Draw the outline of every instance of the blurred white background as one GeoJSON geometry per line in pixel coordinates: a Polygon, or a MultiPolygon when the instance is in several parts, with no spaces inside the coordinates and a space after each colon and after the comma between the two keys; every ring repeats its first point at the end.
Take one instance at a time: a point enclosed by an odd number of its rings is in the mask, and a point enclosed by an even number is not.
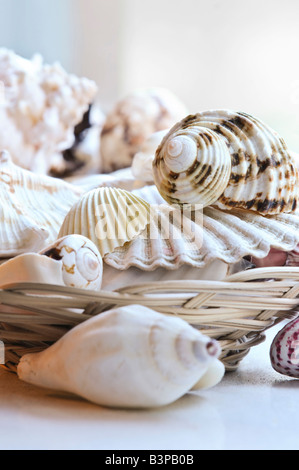
{"type": "Polygon", "coordinates": [[[0,30],[1,46],[10,48],[29,59],[35,52],[41,53],[47,62],[59,61],[68,71],[94,79],[99,86],[99,101],[106,112],[115,101],[136,88],[147,86],[163,86],[175,93],[188,107],[191,113],[212,108],[229,108],[248,112],[261,118],[279,132],[293,150],[299,151],[299,0],[292,0],[181,0],[0,0],[0,30]]]}

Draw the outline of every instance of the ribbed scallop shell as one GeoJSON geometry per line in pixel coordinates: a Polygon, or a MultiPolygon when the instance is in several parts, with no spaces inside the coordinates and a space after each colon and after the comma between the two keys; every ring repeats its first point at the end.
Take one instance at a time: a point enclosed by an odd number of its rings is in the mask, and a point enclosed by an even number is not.
{"type": "Polygon", "coordinates": [[[67,213],[82,194],[82,190],[61,180],[44,175],[39,175],[16,166],[12,161],[8,152],[1,152],[0,157],[0,256],[6,258],[31,251],[36,252],[56,240],[61,225],[67,213]]]}
{"type": "Polygon", "coordinates": [[[236,209],[226,212],[214,207],[208,207],[203,210],[202,219],[198,219],[200,224],[195,223],[191,216],[185,225],[181,225],[182,219],[174,216],[169,232],[165,234],[160,227],[167,226],[169,212],[165,204],[159,205],[163,201],[155,186],[148,186],[133,192],[157,207],[155,209],[161,218],[152,217],[153,229],[148,225],[138,238],[116,249],[104,258],[105,262],[116,269],[124,270],[134,266],[146,271],[151,271],[158,268],[175,269],[185,264],[198,268],[203,268],[216,259],[229,264],[236,263],[244,257],[250,255],[256,258],[264,258],[272,246],[288,252],[295,248],[299,240],[299,216],[294,214],[281,214],[273,216],[264,216],[252,211],[245,211],[236,209]]]}
{"type": "Polygon", "coordinates": [[[154,180],[163,198],[169,202],[182,204],[186,203],[201,204],[205,207],[214,204],[223,209],[238,208],[255,211],[264,214],[274,214],[294,211],[298,204],[298,171],[294,160],[281,137],[273,130],[258,119],[245,113],[226,110],[212,110],[188,116],[172,128],[157,150],[153,166],[154,180]]]}
{"type": "Polygon", "coordinates": [[[59,233],[59,238],[72,234],[80,234],[92,240],[99,250],[100,254],[103,256],[137,237],[144,229],[148,223],[150,207],[148,203],[141,198],[127,191],[116,188],[103,187],[92,190],[82,196],[82,197],[71,209],[64,220],[59,233]]]}
{"type": "Polygon", "coordinates": [[[277,333],[270,346],[270,358],[272,367],[279,373],[290,377],[299,378],[299,316],[297,318],[288,323],[277,333]]]}

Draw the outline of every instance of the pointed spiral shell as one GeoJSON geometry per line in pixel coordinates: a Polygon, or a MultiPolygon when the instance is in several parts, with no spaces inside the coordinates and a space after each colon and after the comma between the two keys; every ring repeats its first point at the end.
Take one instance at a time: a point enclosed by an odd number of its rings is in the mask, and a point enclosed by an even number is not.
{"type": "Polygon", "coordinates": [[[227,110],[213,110],[188,116],[174,126],[164,138],[157,150],[153,165],[153,174],[155,183],[162,197],[171,204],[200,204],[204,207],[215,204],[222,209],[238,208],[256,211],[263,214],[276,214],[282,212],[291,212],[296,209],[299,197],[298,186],[298,171],[293,157],[288,150],[284,141],[276,132],[259,120],[245,113],[239,113],[227,110]]]}
{"type": "Polygon", "coordinates": [[[40,353],[24,355],[19,362],[17,371],[20,379],[39,386],[73,393],[97,404],[111,407],[144,408],[166,405],[178,399],[190,390],[206,373],[209,367],[219,355],[221,348],[217,341],[204,335],[181,319],[165,316],[147,307],[139,305],[129,305],[107,311],[95,316],[73,328],[55,343],[40,353]]]}
{"type": "Polygon", "coordinates": [[[80,235],[72,234],[58,239],[57,241],[40,253],[53,259],[57,260],[61,260],[62,266],[62,274],[63,280],[66,286],[92,290],[98,290],[101,288],[103,272],[103,263],[102,258],[97,248],[92,241],[80,235]]]}

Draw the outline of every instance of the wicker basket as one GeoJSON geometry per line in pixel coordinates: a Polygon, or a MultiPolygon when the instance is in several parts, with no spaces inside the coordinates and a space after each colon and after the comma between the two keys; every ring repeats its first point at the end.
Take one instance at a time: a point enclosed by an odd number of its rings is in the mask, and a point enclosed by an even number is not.
{"type": "Polygon", "coordinates": [[[230,276],[223,281],[169,281],[132,286],[113,292],[103,291],[97,292],[65,287],[41,284],[14,284],[0,291],[1,310],[0,315],[0,339],[5,343],[5,367],[16,372],[16,367],[21,356],[29,352],[36,352],[44,349],[56,341],[71,328],[95,315],[114,307],[132,304],[143,304],[164,314],[178,316],[211,337],[218,339],[222,347],[221,359],[224,363],[227,371],[235,370],[251,348],[264,340],[266,330],[286,318],[291,318],[297,314],[296,308],[299,303],[299,267],[265,268],[247,270],[230,276]]]}

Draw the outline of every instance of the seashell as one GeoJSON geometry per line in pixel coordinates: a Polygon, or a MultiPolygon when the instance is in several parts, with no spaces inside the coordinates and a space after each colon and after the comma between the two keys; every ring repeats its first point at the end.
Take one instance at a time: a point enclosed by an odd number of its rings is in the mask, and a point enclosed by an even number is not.
{"type": "Polygon", "coordinates": [[[44,255],[52,259],[60,261],[62,266],[62,275],[63,281],[66,286],[92,290],[99,290],[102,284],[103,268],[103,263],[102,258],[95,244],[87,238],[80,235],[69,235],[59,239],[50,246],[43,250],[40,254],[44,255]]]}
{"type": "Polygon", "coordinates": [[[299,378],[299,316],[297,318],[288,323],[277,333],[270,346],[270,358],[272,367],[280,374],[296,378],[299,378]]]}
{"type": "Polygon", "coordinates": [[[64,180],[79,187],[85,192],[87,192],[100,187],[115,187],[129,191],[143,187],[146,183],[143,181],[139,180],[133,175],[131,167],[118,170],[109,174],[94,174],[82,176],[73,176],[64,180]]]}
{"type": "Polygon", "coordinates": [[[256,211],[262,214],[277,214],[283,212],[295,212],[298,202],[298,171],[294,159],[282,138],[273,130],[261,121],[247,114],[226,110],[212,110],[188,116],[173,127],[165,137],[157,150],[153,166],[154,181],[163,198],[170,203],[181,204],[199,204],[205,207],[213,205],[225,210],[235,208],[256,211]]]}
{"type": "Polygon", "coordinates": [[[103,276],[102,289],[106,291],[115,291],[132,285],[136,285],[162,281],[187,280],[212,280],[219,281],[224,279],[229,273],[229,265],[219,260],[215,260],[201,268],[185,265],[180,266],[176,269],[167,269],[163,267],[158,267],[152,271],[142,270],[138,267],[132,266],[127,269],[123,270],[110,266],[106,263],[104,263],[103,270],[103,276]]]}
{"type": "Polygon", "coordinates": [[[108,172],[131,166],[132,160],[134,156],[148,137],[155,132],[169,128],[186,115],[186,108],[176,96],[167,89],[159,88],[150,88],[146,89],[136,90],[117,102],[107,117],[101,133],[101,161],[102,167],[101,171],[108,172]]]}
{"type": "Polygon", "coordinates": [[[60,159],[59,165],[52,165],[50,174],[53,176],[66,178],[75,175],[79,176],[93,174],[99,170],[100,166],[99,154],[100,152],[100,135],[105,120],[105,116],[99,106],[93,103],[84,114],[80,123],[75,126],[74,131],[74,142],[72,146],[62,152],[63,162],[60,159]]]}
{"type": "Polygon", "coordinates": [[[214,359],[209,366],[207,371],[192,388],[191,391],[194,391],[208,389],[213,387],[219,383],[221,381],[225,374],[225,367],[223,363],[223,362],[218,359],[214,359]]]}
{"type": "Polygon", "coordinates": [[[83,115],[96,96],[97,87],[94,81],[68,74],[58,63],[52,65],[44,64],[41,56],[37,55],[30,61],[4,48],[0,48],[0,80],[2,84],[3,90],[0,112],[0,149],[6,149],[11,155],[14,163],[26,169],[39,173],[48,173],[53,165],[57,165],[57,157],[63,163],[62,151],[70,147],[74,140],[74,128],[81,120],[83,115]]]}
{"type": "Polygon", "coordinates": [[[151,204],[151,214],[156,211],[156,217],[151,217],[151,222],[137,238],[121,247],[117,247],[113,252],[106,255],[104,260],[108,265],[120,270],[124,270],[134,266],[145,271],[150,271],[158,268],[177,269],[181,266],[186,264],[195,268],[202,268],[209,265],[213,260],[219,260],[230,265],[239,262],[243,257],[265,258],[272,247],[288,253],[297,246],[299,238],[299,215],[282,213],[274,216],[263,216],[256,212],[231,209],[228,213],[214,207],[206,207],[197,219],[197,221],[192,219],[192,213],[186,212],[171,219],[169,217],[169,206],[160,203],[164,201],[154,186],[147,186],[132,192],[151,204]]]}
{"type": "Polygon", "coordinates": [[[159,131],[152,134],[143,144],[140,149],[133,158],[132,165],[131,167],[133,176],[138,180],[153,184],[154,183],[153,174],[153,170],[152,165],[155,157],[155,153],[162,140],[169,130],[165,130],[159,131]]]}
{"type": "Polygon", "coordinates": [[[19,167],[13,163],[8,152],[2,151],[0,155],[0,257],[5,258],[28,252],[37,252],[56,240],[61,225],[67,213],[82,193],[81,189],[61,180],[44,175],[39,175],[19,167]]]}
{"type": "Polygon", "coordinates": [[[150,207],[148,203],[141,198],[127,191],[116,188],[103,187],[88,192],[72,207],[62,224],[59,234],[59,238],[72,234],[80,234],[90,239],[97,247],[102,256],[113,251],[116,248],[137,237],[144,229],[148,223],[150,207]]]}
{"type": "Polygon", "coordinates": [[[0,284],[1,288],[5,288],[5,287],[18,282],[33,283],[50,284],[63,286],[65,285],[62,274],[62,264],[58,261],[47,257],[37,253],[26,253],[17,256],[6,261],[0,265],[0,284]]]}
{"type": "Polygon", "coordinates": [[[206,372],[209,366],[220,354],[220,346],[218,342],[204,335],[179,318],[165,316],[146,307],[138,305],[130,305],[105,312],[90,319],[73,328],[49,348],[39,353],[28,354],[22,357],[17,368],[19,378],[26,382],[43,387],[72,393],[97,404],[110,407],[139,408],[158,407],[172,403],[188,392],[206,372]]]}

